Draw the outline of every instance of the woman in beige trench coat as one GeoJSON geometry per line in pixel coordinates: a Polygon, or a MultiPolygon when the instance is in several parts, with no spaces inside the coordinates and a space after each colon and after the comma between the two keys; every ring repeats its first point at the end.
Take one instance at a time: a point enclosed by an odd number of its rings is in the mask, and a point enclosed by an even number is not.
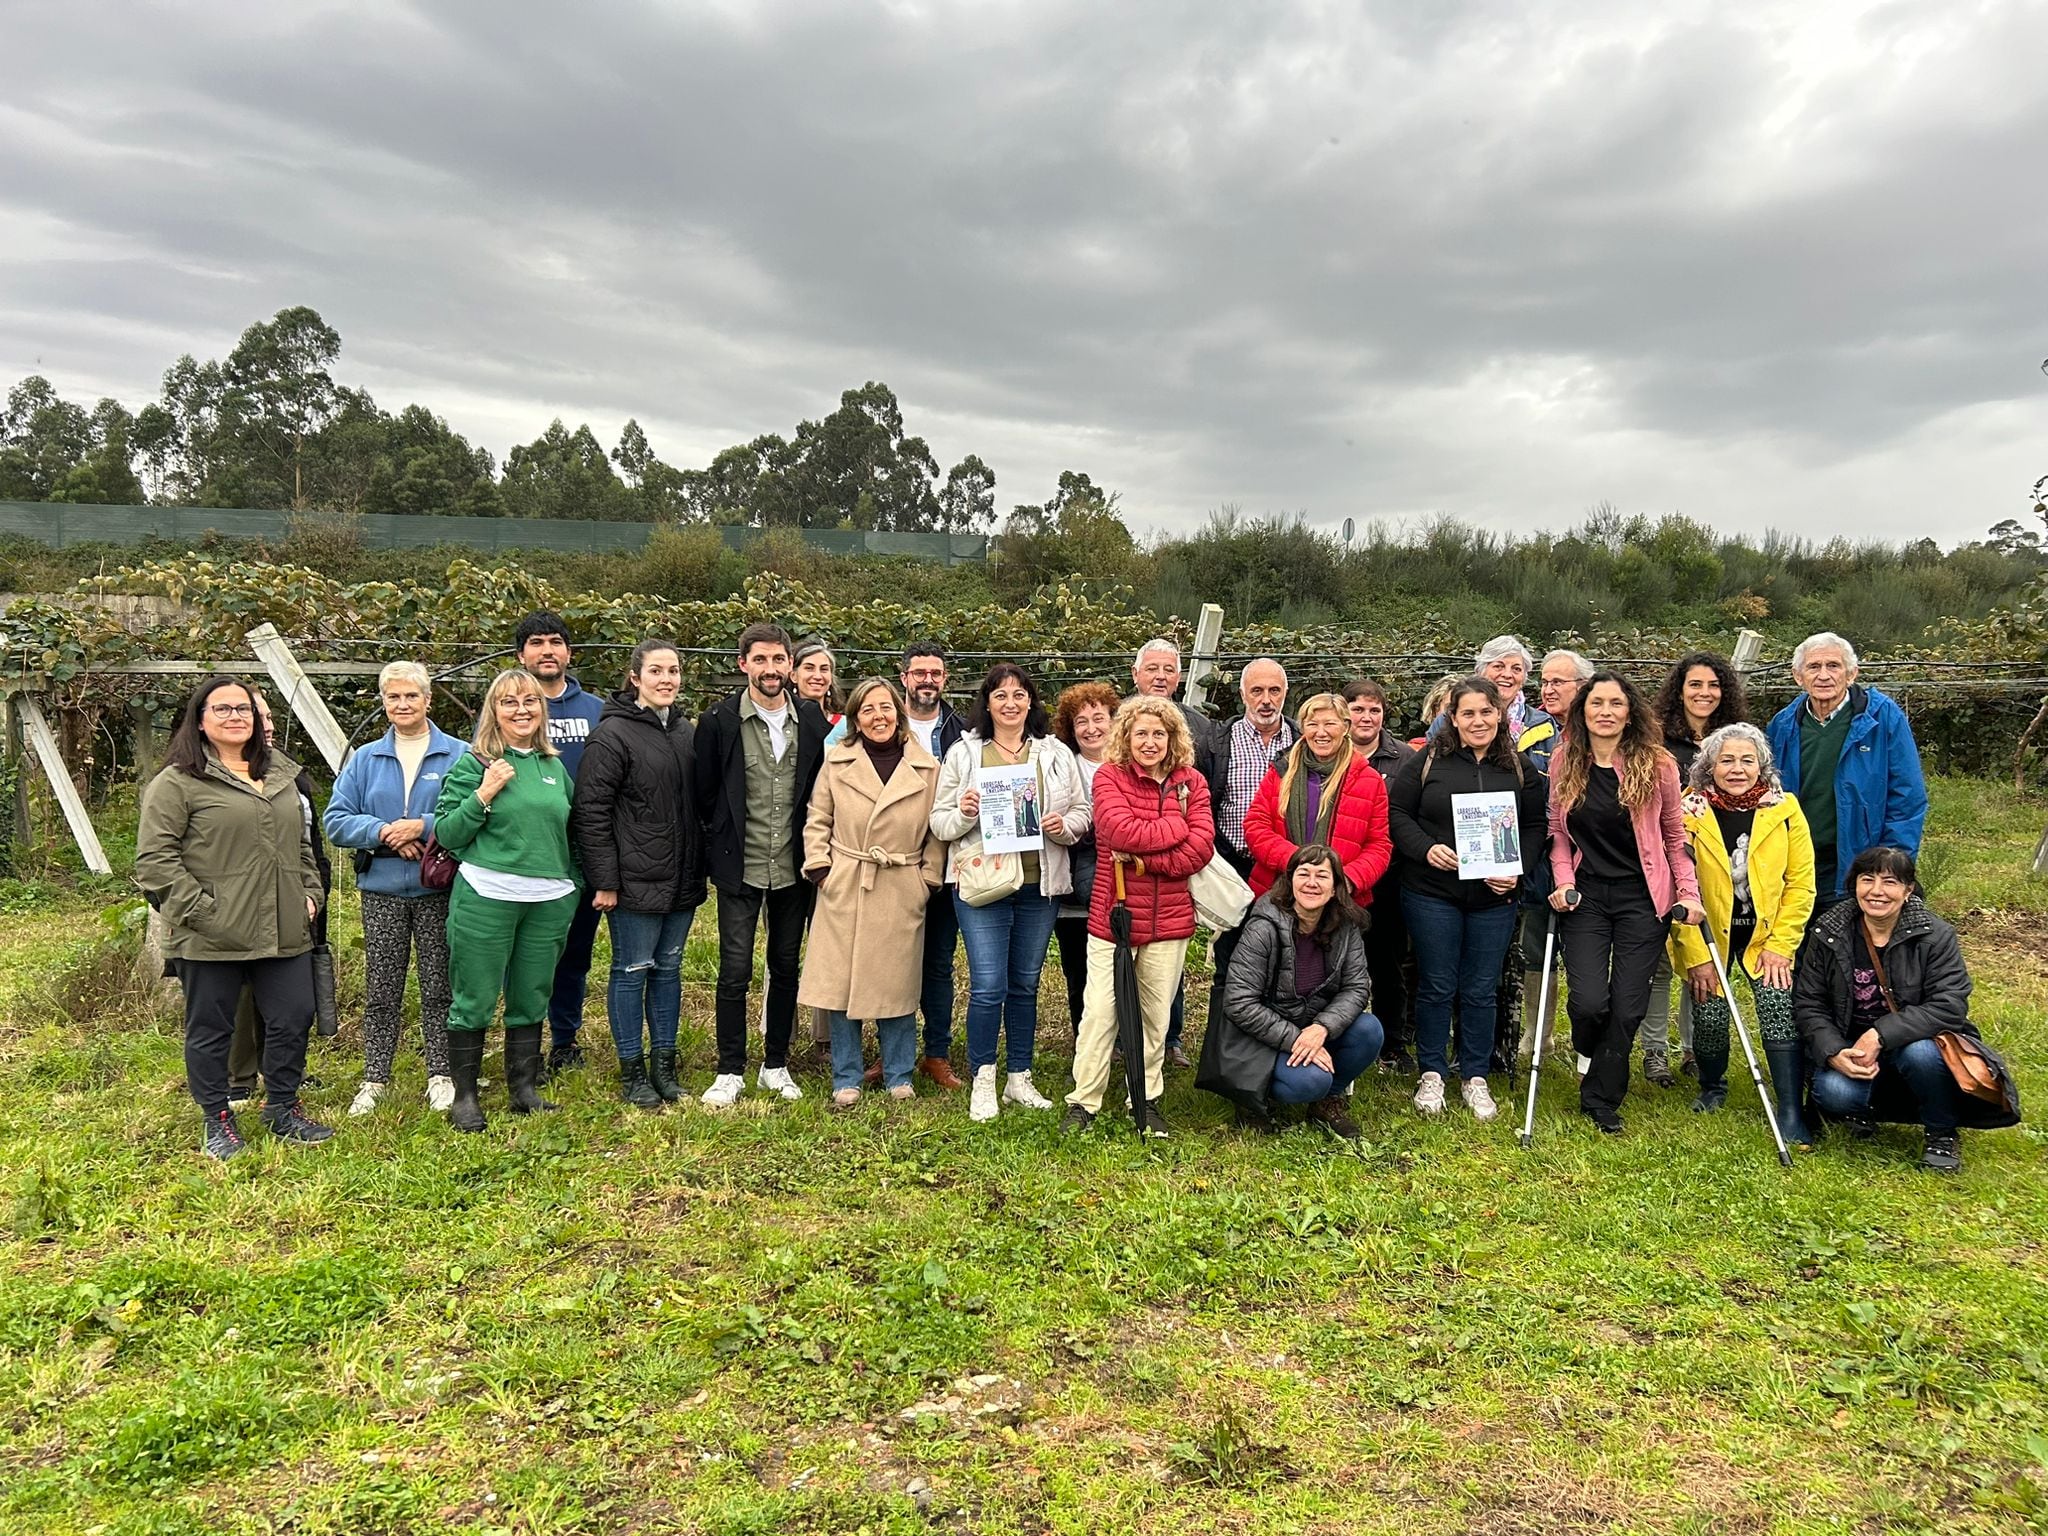
{"type": "Polygon", "coordinates": [[[929,894],[942,883],[945,849],[930,833],[930,816],[939,772],[937,762],[910,734],[901,698],[892,683],[878,677],[859,684],[847,698],[847,738],[829,747],[811,800],[805,831],[804,874],[819,886],[797,1001],[830,1012],[835,1107],[848,1108],[860,1099],[863,1065],[860,1021],[874,1019],[890,1097],[910,1099],[916,1044],[915,1016],[922,987],[922,931],[929,894]]]}

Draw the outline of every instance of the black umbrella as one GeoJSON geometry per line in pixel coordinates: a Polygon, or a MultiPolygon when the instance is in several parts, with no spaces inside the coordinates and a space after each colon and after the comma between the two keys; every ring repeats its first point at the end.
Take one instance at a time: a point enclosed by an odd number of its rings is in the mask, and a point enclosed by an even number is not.
{"type": "Polygon", "coordinates": [[[1114,944],[1113,971],[1113,994],[1119,1047],[1122,1053],[1134,1125],[1140,1137],[1146,1133],[1146,1064],[1143,1019],[1132,938],[1132,917],[1126,901],[1125,857],[1119,854],[1113,859],[1115,901],[1109,918],[1114,944]]]}

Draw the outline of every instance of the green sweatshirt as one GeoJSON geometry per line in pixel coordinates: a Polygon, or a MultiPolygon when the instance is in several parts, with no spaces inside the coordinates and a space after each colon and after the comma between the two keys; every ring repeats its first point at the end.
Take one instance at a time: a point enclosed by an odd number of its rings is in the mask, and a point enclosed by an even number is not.
{"type": "Polygon", "coordinates": [[[436,803],[435,839],[461,860],[496,872],[540,878],[578,878],[567,836],[573,780],[559,757],[512,749],[504,757],[515,766],[515,777],[501,788],[488,808],[475,795],[486,765],[473,753],[464,754],[448,772],[436,803]]]}

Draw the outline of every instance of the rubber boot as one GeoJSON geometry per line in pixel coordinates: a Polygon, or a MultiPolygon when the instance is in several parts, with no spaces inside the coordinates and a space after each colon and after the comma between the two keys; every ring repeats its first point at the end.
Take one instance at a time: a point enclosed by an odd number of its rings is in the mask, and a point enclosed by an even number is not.
{"type": "Polygon", "coordinates": [[[1699,1084],[1699,1092],[1692,1106],[1693,1112],[1708,1113],[1717,1111],[1725,1105],[1728,1093],[1727,1074],[1729,1055],[1725,1046],[1717,1054],[1711,1047],[1697,1048],[1696,1059],[1699,1084]]]}
{"type": "Polygon", "coordinates": [[[648,1065],[644,1057],[619,1061],[621,1096],[625,1103],[647,1110],[656,1110],[662,1107],[663,1097],[649,1081],[648,1065]]]}
{"type": "Polygon", "coordinates": [[[675,1075],[677,1053],[673,1050],[656,1050],[649,1056],[648,1080],[653,1091],[666,1103],[681,1102],[683,1092],[675,1075]]]}
{"type": "Polygon", "coordinates": [[[478,1100],[478,1080],[484,1048],[483,1031],[458,1030],[448,1032],[449,1071],[455,1088],[455,1099],[448,1113],[450,1125],[458,1132],[473,1133],[485,1130],[487,1122],[478,1100]]]}
{"type": "Polygon", "coordinates": [[[1765,1052],[1774,1089],[1775,1107],[1780,1132],[1787,1143],[1811,1147],[1813,1139],[1802,1110],[1805,1082],[1803,1048],[1797,1043],[1775,1044],[1766,1043],[1765,1052]]]}
{"type": "Polygon", "coordinates": [[[559,1106],[539,1096],[538,1084],[542,1066],[541,1025],[534,1024],[518,1028],[507,1028],[505,1032],[505,1055],[508,1095],[512,1112],[521,1115],[554,1110],[559,1106]]]}

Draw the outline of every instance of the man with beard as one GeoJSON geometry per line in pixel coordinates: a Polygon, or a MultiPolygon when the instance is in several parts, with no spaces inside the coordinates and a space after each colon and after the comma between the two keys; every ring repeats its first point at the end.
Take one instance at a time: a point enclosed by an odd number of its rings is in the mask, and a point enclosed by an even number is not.
{"type": "MultiPolygon", "coordinates": [[[[949,1092],[965,1086],[950,1063],[955,992],[955,957],[960,934],[950,886],[941,885],[928,899],[923,940],[923,974],[920,1005],[923,1016],[923,1049],[918,1072],[949,1092]]],[[[898,672],[906,707],[906,723],[914,738],[939,762],[965,732],[965,720],[944,701],[949,669],[943,647],[933,641],[917,641],[905,648],[898,672]]],[[[882,1079],[879,1062],[866,1076],[876,1084],[882,1079]]]]}
{"type": "MultiPolygon", "coordinates": [[[[1236,720],[1216,727],[1209,781],[1216,831],[1216,848],[1240,875],[1249,878],[1254,862],[1245,845],[1245,819],[1259,788],[1278,757],[1294,745],[1298,732],[1285,715],[1288,681],[1285,669],[1273,658],[1258,658],[1246,664],[1239,676],[1239,688],[1246,712],[1236,720]]],[[[1238,942],[1239,929],[1216,935],[1211,952],[1215,988],[1220,986],[1238,942]]]]}
{"type": "MultiPolygon", "coordinates": [[[[573,782],[580,769],[584,747],[603,710],[603,698],[584,690],[571,674],[572,652],[564,621],[555,612],[539,611],[524,617],[515,630],[515,650],[520,664],[537,679],[546,701],[548,738],[573,782]]],[[[582,1025],[587,983],[599,920],[586,889],[580,895],[557,968],[549,1004],[550,1047],[544,1069],[548,1077],[582,1065],[585,1058],[576,1038],[582,1025]]]]}
{"type": "Polygon", "coordinates": [[[795,1014],[800,953],[814,887],[800,873],[802,834],[814,785],[823,761],[828,722],[816,703],[795,698],[789,687],[791,643],[780,626],[759,622],[743,629],[736,649],[745,686],[705,712],[697,725],[695,808],[703,824],[707,875],[717,891],[720,954],[715,1006],[718,1070],[702,1101],[711,1108],[731,1107],[743,1090],[755,938],[765,910],[769,985],[764,1005],[764,1059],[757,1078],[758,1087],[792,1101],[803,1097],[786,1066],[795,1014]]]}

